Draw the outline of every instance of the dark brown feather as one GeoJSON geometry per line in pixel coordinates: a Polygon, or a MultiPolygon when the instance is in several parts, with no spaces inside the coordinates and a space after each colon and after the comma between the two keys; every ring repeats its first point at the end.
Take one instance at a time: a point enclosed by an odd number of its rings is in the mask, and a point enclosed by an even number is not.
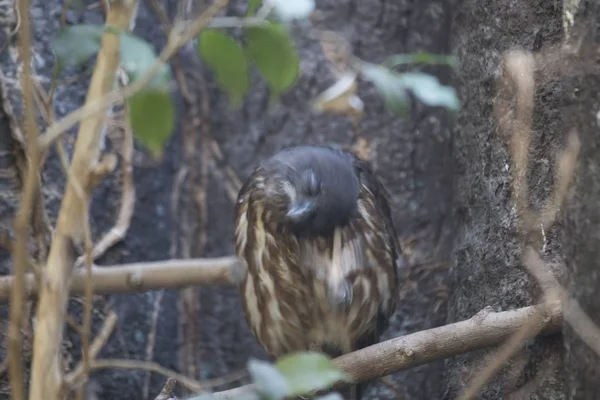
{"type": "Polygon", "coordinates": [[[371,345],[378,341],[395,309],[398,284],[397,258],[398,254],[396,233],[392,219],[388,193],[366,163],[348,152],[320,147],[306,146],[283,151],[260,165],[240,190],[235,212],[235,246],[238,257],[246,263],[247,272],[240,288],[244,311],[252,332],[268,354],[275,358],[290,352],[313,349],[323,351],[333,357],[371,345]],[[301,224],[287,223],[285,216],[293,202],[304,196],[305,181],[312,185],[319,184],[319,194],[310,198],[316,206],[312,218],[301,224]]]}

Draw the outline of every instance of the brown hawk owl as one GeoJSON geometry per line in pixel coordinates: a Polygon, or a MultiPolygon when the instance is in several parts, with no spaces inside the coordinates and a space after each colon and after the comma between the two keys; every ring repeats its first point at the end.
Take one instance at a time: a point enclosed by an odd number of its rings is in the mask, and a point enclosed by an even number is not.
{"type": "MultiPolygon", "coordinates": [[[[247,268],[240,290],[246,318],[253,333],[268,354],[275,358],[290,352],[306,350],[322,351],[334,357],[377,343],[395,309],[398,283],[397,258],[399,249],[386,190],[374,175],[367,163],[348,152],[328,147],[302,146],[284,150],[260,164],[240,190],[235,212],[235,252],[247,268]]],[[[348,396],[359,399],[364,388],[358,384],[348,396]]]]}

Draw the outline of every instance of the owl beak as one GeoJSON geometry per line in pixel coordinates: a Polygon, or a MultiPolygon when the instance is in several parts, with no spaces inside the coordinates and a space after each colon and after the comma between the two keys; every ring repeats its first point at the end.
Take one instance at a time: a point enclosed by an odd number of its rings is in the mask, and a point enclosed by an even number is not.
{"type": "Polygon", "coordinates": [[[286,219],[290,221],[298,223],[303,221],[307,219],[312,212],[314,206],[313,202],[309,201],[304,201],[293,205],[290,209],[286,215],[286,219]]]}

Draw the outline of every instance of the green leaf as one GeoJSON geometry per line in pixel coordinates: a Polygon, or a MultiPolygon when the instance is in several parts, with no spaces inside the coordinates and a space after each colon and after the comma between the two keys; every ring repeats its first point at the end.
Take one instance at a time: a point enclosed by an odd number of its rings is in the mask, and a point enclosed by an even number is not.
{"type": "Polygon", "coordinates": [[[304,19],[308,18],[315,8],[315,0],[272,0],[274,10],[281,21],[288,22],[297,19],[304,19]]]}
{"type": "Polygon", "coordinates": [[[243,48],[232,38],[218,30],[211,29],[202,31],[198,39],[198,54],[208,65],[216,75],[218,83],[223,90],[227,91],[230,97],[230,103],[233,108],[237,108],[241,103],[249,88],[249,69],[247,60],[245,56],[243,48]]]}
{"type": "Polygon", "coordinates": [[[277,400],[282,399],[290,395],[290,391],[286,380],[278,370],[270,363],[263,361],[250,359],[247,367],[250,376],[257,387],[258,391],[269,399],[277,400]]]}
{"type": "MultiPolygon", "coordinates": [[[[120,31],[120,54],[121,64],[128,75],[131,83],[141,77],[147,70],[151,69],[153,65],[158,59],[153,47],[146,41],[128,32],[120,31]]],[[[166,90],[170,84],[171,78],[170,66],[161,61],[161,66],[159,70],[148,84],[148,88],[162,89],[166,90]]]]}
{"type": "Polygon", "coordinates": [[[432,75],[423,73],[405,73],[400,76],[403,84],[418,98],[425,104],[431,106],[441,106],[453,111],[457,111],[460,107],[460,103],[457,97],[455,89],[450,86],[441,85],[436,77],[432,75]]]}
{"type": "Polygon", "coordinates": [[[128,101],[128,113],[133,131],[135,136],[152,154],[156,158],[161,158],[164,147],[168,140],[172,135],[175,123],[175,108],[172,100],[169,94],[165,91],[154,89],[145,89],[133,95],[128,101]]]}
{"type": "Polygon", "coordinates": [[[309,393],[328,388],[334,384],[341,381],[351,381],[350,376],[335,367],[329,358],[323,354],[316,352],[301,352],[287,355],[279,358],[275,364],[276,367],[286,380],[290,391],[290,396],[295,396],[309,393]]]}
{"type": "Polygon", "coordinates": [[[68,26],[61,28],[56,36],[51,43],[51,47],[57,59],[57,66],[60,71],[64,66],[69,65],[73,66],[81,64],[97,53],[100,49],[102,36],[104,29],[102,25],[80,24],[68,26]]]}
{"type": "Polygon", "coordinates": [[[245,33],[247,56],[255,63],[260,74],[270,87],[273,97],[277,97],[281,93],[291,88],[297,80],[299,72],[299,61],[295,47],[287,31],[283,25],[275,23],[268,23],[266,25],[246,28],[245,33]]]}
{"type": "Polygon", "coordinates": [[[374,85],[383,99],[385,104],[389,111],[398,116],[403,117],[407,115],[411,102],[403,82],[400,75],[380,65],[368,63],[363,63],[361,70],[362,75],[374,85]]]}
{"type": "Polygon", "coordinates": [[[247,9],[246,16],[254,16],[262,4],[262,0],[249,0],[248,3],[247,9]]]}
{"type": "Polygon", "coordinates": [[[407,64],[417,64],[444,65],[448,65],[454,68],[458,68],[458,60],[455,56],[439,55],[423,52],[419,52],[417,53],[392,55],[381,64],[390,68],[398,65],[407,64]]]}

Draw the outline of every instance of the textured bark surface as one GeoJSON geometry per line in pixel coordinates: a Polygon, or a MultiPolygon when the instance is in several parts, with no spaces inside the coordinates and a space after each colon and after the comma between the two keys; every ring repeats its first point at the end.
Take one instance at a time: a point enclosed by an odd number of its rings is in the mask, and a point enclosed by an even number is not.
{"type": "MultiPolygon", "coordinates": [[[[578,129],[582,146],[574,179],[572,195],[565,210],[565,256],[570,278],[569,283],[569,292],[596,325],[600,325],[600,304],[597,296],[600,279],[598,272],[598,261],[600,254],[598,243],[600,236],[600,212],[597,201],[600,197],[600,177],[598,168],[600,149],[599,125],[598,112],[600,108],[600,85],[599,54],[597,50],[600,43],[600,9],[596,1],[582,1],[576,23],[587,27],[581,53],[581,60],[588,60],[586,65],[594,67],[586,73],[574,78],[572,84],[575,89],[571,96],[565,97],[564,110],[570,125],[578,129]]],[[[566,378],[568,383],[567,399],[586,399],[596,397],[598,392],[598,376],[600,372],[600,357],[580,339],[570,326],[564,328],[565,348],[569,351],[565,361],[566,378]]]]}
{"type": "MultiPolygon", "coordinates": [[[[301,58],[301,77],[297,86],[272,110],[267,109],[268,93],[262,83],[255,77],[252,92],[241,110],[231,113],[227,109],[227,97],[216,88],[210,74],[200,68],[191,45],[182,53],[181,62],[189,79],[192,96],[201,96],[199,70],[208,84],[211,132],[223,151],[226,162],[211,162],[207,195],[207,244],[204,252],[199,247],[201,233],[184,218],[171,218],[173,182],[184,159],[195,169],[200,162],[201,147],[198,139],[189,159],[185,158],[180,130],[170,143],[164,160],[159,165],[145,162],[143,157],[136,157],[135,174],[137,201],[135,213],[127,237],[99,260],[99,264],[165,259],[171,256],[232,255],[232,206],[223,184],[223,170],[228,163],[243,179],[265,157],[286,146],[309,143],[328,143],[351,144],[352,124],[344,118],[312,115],[308,100],[334,82],[317,42],[299,36],[297,43],[301,58]]],[[[393,195],[394,216],[401,238],[410,242],[410,259],[414,265],[446,259],[449,251],[449,216],[452,191],[452,155],[448,130],[440,114],[417,105],[412,120],[400,121],[387,113],[375,91],[366,84],[359,89],[366,104],[366,117],[361,123],[361,131],[370,143],[376,171],[393,195]]],[[[355,54],[368,61],[379,62],[392,53],[420,51],[448,53],[449,11],[444,1],[336,1],[324,0],[316,3],[324,18],[319,25],[342,33],[351,41],[355,54]]],[[[198,333],[197,358],[200,378],[217,377],[244,367],[249,357],[265,356],[249,333],[241,311],[237,291],[233,288],[201,288],[192,322],[198,333]]],[[[402,272],[406,279],[400,294],[403,299],[386,338],[441,325],[445,320],[445,268],[416,267],[402,272]]],[[[97,300],[98,314],[95,318],[95,330],[101,324],[103,307],[111,307],[118,313],[119,324],[101,357],[144,359],[157,292],[142,294],[121,294],[97,300]]],[[[34,28],[35,68],[43,85],[47,88],[53,62],[48,42],[58,30],[62,2],[57,0],[37,0],[32,2],[32,24],[34,28]]],[[[0,228],[9,231],[18,196],[18,181],[12,147],[17,148],[4,114],[0,122],[0,190],[0,228]]],[[[177,292],[167,292],[160,308],[153,359],[167,368],[179,369],[179,352],[177,292]]],[[[406,399],[432,399],[442,397],[442,362],[394,375],[394,380],[406,399]]],[[[134,371],[107,371],[95,374],[101,399],[139,399],[143,390],[145,373],[134,371]]],[[[93,238],[97,239],[112,226],[121,196],[117,173],[97,188],[92,207],[93,238]]],[[[43,175],[45,200],[53,224],[65,182],[56,154],[52,152],[43,175]]],[[[68,85],[63,85],[56,91],[55,112],[59,118],[83,103],[89,72],[68,85]]],[[[0,64],[5,77],[6,89],[4,94],[20,118],[20,102],[16,79],[16,43],[13,39],[0,57],[0,64]]],[[[135,32],[151,42],[158,50],[165,44],[164,35],[148,8],[148,2],[141,2],[135,32]]],[[[195,197],[197,181],[184,183],[177,215],[197,216],[195,197]]],[[[98,8],[81,13],[68,11],[67,23],[103,23],[98,8]]],[[[64,346],[77,358],[80,342],[71,331],[64,346]]],[[[373,388],[373,398],[394,398],[390,390],[380,384],[373,388]]],[[[162,389],[164,378],[153,376],[150,392],[151,399],[162,389]]],[[[0,249],[0,265],[4,274],[11,270],[9,255],[0,249]]],[[[245,11],[244,1],[231,3],[228,15],[240,15],[245,11]]],[[[77,315],[81,309],[80,303],[73,299],[70,309],[77,315]]],[[[11,7],[9,3],[2,15],[10,19],[11,7]]],[[[16,22],[6,25],[3,41],[16,22]]],[[[107,140],[107,151],[118,144],[107,140]]],[[[169,10],[174,11],[174,2],[169,2],[169,10]]],[[[72,140],[66,146],[72,152],[72,140]]]]}
{"type": "MultiPolygon", "coordinates": [[[[512,309],[540,302],[539,287],[521,263],[522,246],[517,224],[517,212],[511,197],[511,157],[506,142],[500,137],[493,113],[496,80],[500,75],[501,56],[505,51],[516,49],[537,52],[542,48],[562,42],[562,11],[560,2],[536,1],[491,1],[465,0],[456,2],[452,31],[452,48],[460,60],[461,67],[456,81],[463,107],[454,136],[454,151],[456,159],[455,196],[456,228],[450,275],[450,297],[448,305],[448,322],[462,320],[489,306],[496,311],[512,309]]],[[[529,342],[507,364],[501,374],[494,378],[478,398],[483,399],[515,398],[554,399],[565,398],[562,379],[562,339],[558,336],[529,342]],[[522,394],[536,380],[529,395],[522,394]]],[[[541,209],[552,189],[557,151],[561,149],[565,133],[559,104],[569,87],[557,79],[536,82],[527,182],[529,187],[529,205],[534,210],[541,209]]],[[[492,361],[489,350],[459,356],[447,361],[445,398],[454,399],[478,372],[492,361]]],[[[545,227],[546,240],[544,258],[560,259],[558,238],[559,226],[545,227]]]]}

